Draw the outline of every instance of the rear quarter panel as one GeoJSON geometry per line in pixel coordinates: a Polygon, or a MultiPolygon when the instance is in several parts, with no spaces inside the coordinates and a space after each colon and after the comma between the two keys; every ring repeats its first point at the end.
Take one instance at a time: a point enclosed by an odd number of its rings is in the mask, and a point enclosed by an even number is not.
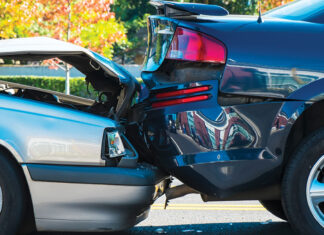
{"type": "Polygon", "coordinates": [[[324,49],[324,25],[320,24],[298,21],[293,21],[270,18],[265,18],[262,24],[257,23],[256,17],[246,17],[231,16],[227,17],[214,17],[213,21],[191,22],[184,22],[183,24],[208,34],[220,40],[226,45],[228,52],[228,56],[223,76],[220,83],[220,91],[227,93],[252,95],[270,97],[287,97],[292,93],[306,85],[324,77],[324,59],[323,55],[324,49]]]}

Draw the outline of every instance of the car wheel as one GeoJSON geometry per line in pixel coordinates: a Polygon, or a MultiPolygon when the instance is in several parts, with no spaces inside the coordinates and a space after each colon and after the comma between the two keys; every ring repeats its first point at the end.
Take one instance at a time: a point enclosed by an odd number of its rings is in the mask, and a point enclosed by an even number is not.
{"type": "Polygon", "coordinates": [[[288,220],[294,229],[301,234],[310,234],[314,235],[324,234],[324,151],[324,128],[307,137],[296,150],[286,168],[282,184],[282,197],[283,207],[288,220]]]}
{"type": "Polygon", "coordinates": [[[20,226],[25,210],[25,189],[21,175],[21,174],[13,162],[4,155],[5,154],[0,153],[0,216],[0,234],[12,235],[16,234],[20,226]]]}
{"type": "Polygon", "coordinates": [[[266,200],[264,201],[260,201],[260,202],[269,212],[283,220],[287,220],[286,216],[283,209],[282,204],[280,200],[266,200]]]}

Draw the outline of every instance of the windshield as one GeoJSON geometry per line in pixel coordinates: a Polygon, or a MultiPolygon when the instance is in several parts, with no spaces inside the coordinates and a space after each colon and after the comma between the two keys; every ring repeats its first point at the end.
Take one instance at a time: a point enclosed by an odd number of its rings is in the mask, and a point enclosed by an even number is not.
{"type": "Polygon", "coordinates": [[[320,12],[324,10],[324,0],[297,0],[289,4],[274,9],[264,14],[266,16],[281,18],[292,20],[304,20],[314,15],[316,15],[320,12]]]}

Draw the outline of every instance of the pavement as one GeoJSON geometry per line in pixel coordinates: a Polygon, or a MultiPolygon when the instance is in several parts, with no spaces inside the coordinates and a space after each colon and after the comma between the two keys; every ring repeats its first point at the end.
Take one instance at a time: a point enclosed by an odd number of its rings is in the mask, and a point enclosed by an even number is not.
{"type": "MultiPolygon", "coordinates": [[[[183,235],[190,234],[224,234],[243,235],[247,234],[278,235],[286,235],[295,234],[288,223],[274,216],[264,209],[258,201],[241,201],[213,202],[203,203],[199,195],[192,194],[184,197],[172,200],[166,210],[164,210],[164,196],[157,200],[151,209],[149,217],[133,228],[126,231],[113,233],[99,233],[109,235],[113,234],[118,235],[138,235],[161,234],[183,235]]],[[[33,235],[93,235],[97,233],[36,233],[33,235]]]]}

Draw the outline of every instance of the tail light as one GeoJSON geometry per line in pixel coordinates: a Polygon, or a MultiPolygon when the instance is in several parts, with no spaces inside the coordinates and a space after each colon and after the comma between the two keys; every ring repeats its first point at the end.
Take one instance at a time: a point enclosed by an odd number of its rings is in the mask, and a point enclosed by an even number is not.
{"type": "MultiPolygon", "coordinates": [[[[153,108],[157,108],[174,105],[188,103],[206,100],[210,98],[210,95],[206,94],[202,94],[204,95],[199,95],[188,97],[172,99],[154,102],[152,105],[153,108]]],[[[202,92],[207,91],[211,89],[211,86],[197,86],[199,87],[195,87],[184,89],[173,91],[159,93],[154,96],[158,99],[171,98],[180,96],[193,94],[202,92]]]]}
{"type": "Polygon", "coordinates": [[[201,87],[196,87],[185,89],[178,90],[174,91],[160,93],[156,94],[156,98],[168,98],[178,96],[191,94],[200,92],[207,91],[210,89],[210,86],[199,86],[201,87]]]}
{"type": "Polygon", "coordinates": [[[157,108],[174,105],[188,103],[194,102],[201,101],[209,99],[210,96],[208,95],[201,95],[197,96],[183,98],[175,99],[163,101],[153,103],[152,106],[153,108],[157,108]]]}
{"type": "Polygon", "coordinates": [[[223,43],[214,38],[202,33],[198,32],[186,28],[178,27],[177,28],[173,38],[166,57],[168,59],[183,60],[188,61],[207,62],[224,64],[226,60],[226,49],[223,43]]]}

